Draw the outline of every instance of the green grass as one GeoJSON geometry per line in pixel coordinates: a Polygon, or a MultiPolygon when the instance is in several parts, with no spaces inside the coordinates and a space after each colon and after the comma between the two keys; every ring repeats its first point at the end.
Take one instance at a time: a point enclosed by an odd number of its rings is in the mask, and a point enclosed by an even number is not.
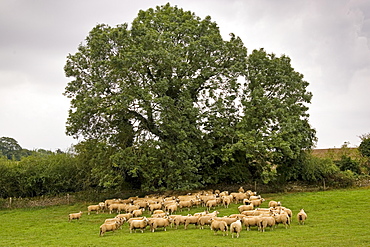
{"type": "MultiPolygon", "coordinates": [[[[370,189],[354,189],[350,190],[340,190],[320,192],[275,194],[261,195],[268,200],[280,200],[283,205],[293,210],[293,221],[290,229],[286,229],[281,225],[272,231],[268,230],[264,233],[258,232],[255,228],[248,232],[244,228],[239,239],[232,239],[230,235],[223,237],[221,233],[215,236],[209,229],[200,230],[191,225],[185,231],[181,225],[178,230],[169,228],[166,232],[160,229],[153,233],[146,230],[143,234],[139,232],[130,234],[126,223],[121,230],[114,232],[107,232],[104,237],[99,237],[99,227],[105,219],[115,216],[110,214],[87,215],[86,211],[87,205],[81,204],[40,208],[9,210],[0,211],[0,246],[133,246],[273,246],[342,246],[370,246],[370,214],[368,210],[370,203],[370,189]],[[304,225],[298,225],[296,215],[300,208],[304,208],[309,217],[304,225]],[[68,213],[81,211],[85,212],[79,221],[68,222],[68,213]]],[[[219,206],[220,215],[229,215],[237,212],[237,205],[233,204],[228,210],[219,206]]],[[[204,208],[192,209],[189,213],[200,212],[204,208]]],[[[267,201],[261,206],[266,207],[267,201]]],[[[188,214],[185,210],[182,214],[188,214]]]]}

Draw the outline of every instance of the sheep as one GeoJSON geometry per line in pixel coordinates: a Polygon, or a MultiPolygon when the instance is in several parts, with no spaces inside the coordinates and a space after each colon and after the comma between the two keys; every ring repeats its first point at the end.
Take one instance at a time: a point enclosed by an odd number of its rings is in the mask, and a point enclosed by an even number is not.
{"type": "Polygon", "coordinates": [[[276,222],[274,217],[272,216],[263,216],[262,218],[261,216],[260,229],[263,232],[265,232],[265,229],[268,225],[270,228],[270,230],[273,230],[273,226],[274,227],[276,222]]]}
{"type": "Polygon", "coordinates": [[[127,213],[131,213],[135,210],[136,210],[140,209],[138,205],[127,205],[125,209],[125,210],[127,213]]]}
{"type": "Polygon", "coordinates": [[[119,214],[121,213],[119,212],[126,210],[127,206],[126,204],[120,204],[114,203],[116,204],[110,204],[108,208],[109,208],[109,212],[111,215],[113,211],[115,211],[119,214]]]}
{"type": "Polygon", "coordinates": [[[260,224],[262,220],[260,216],[247,216],[243,218],[242,217],[242,222],[244,226],[245,226],[247,231],[250,231],[250,227],[253,226],[257,226],[259,230],[260,226],[260,224]]]}
{"type": "Polygon", "coordinates": [[[154,211],[157,210],[161,210],[162,208],[162,204],[160,203],[151,203],[153,204],[149,204],[148,207],[149,211],[153,214],[154,211]]]}
{"type": "Polygon", "coordinates": [[[106,206],[104,202],[99,202],[98,204],[100,208],[101,211],[104,212],[106,208],[106,206]]]}
{"type": "Polygon", "coordinates": [[[155,210],[154,209],[153,214],[160,214],[165,213],[163,210],[159,209],[155,210]]]}
{"type": "Polygon", "coordinates": [[[222,198],[222,202],[225,208],[228,208],[230,204],[232,199],[230,198],[232,197],[226,196],[222,196],[224,197],[220,197],[222,198]]]}
{"type": "Polygon", "coordinates": [[[297,215],[297,219],[299,224],[302,225],[300,224],[304,225],[305,220],[307,219],[307,215],[304,210],[303,207],[297,215]]]}
{"type": "Polygon", "coordinates": [[[192,215],[188,216],[185,218],[184,225],[184,229],[186,230],[189,224],[194,224],[196,228],[197,228],[197,227],[199,223],[199,221],[198,221],[200,217],[201,216],[190,216],[192,215]]]}
{"type": "Polygon", "coordinates": [[[105,223],[100,226],[100,236],[103,236],[105,232],[109,231],[113,231],[113,232],[119,228],[119,224],[116,222],[114,223],[109,223],[111,224],[105,223]]]}
{"type": "Polygon", "coordinates": [[[290,218],[286,212],[283,212],[279,214],[274,214],[273,217],[274,217],[276,222],[276,226],[281,223],[285,226],[286,230],[287,229],[289,225],[290,228],[290,218]]]}
{"type": "Polygon", "coordinates": [[[126,221],[133,217],[134,216],[130,213],[125,213],[127,214],[118,214],[116,217],[118,218],[125,219],[125,221],[126,221]]]}
{"type": "Polygon", "coordinates": [[[98,213],[101,208],[99,205],[89,205],[88,208],[88,214],[89,216],[92,211],[96,211],[96,214],[98,214],[98,213]]]}
{"type": "Polygon", "coordinates": [[[200,216],[198,220],[199,226],[200,224],[200,229],[204,229],[205,224],[206,225],[210,225],[211,224],[211,220],[213,216],[207,215],[203,215],[205,216],[200,216]]]}
{"type": "Polygon", "coordinates": [[[174,204],[170,204],[166,206],[166,209],[169,214],[172,214],[176,212],[178,208],[177,203],[172,203],[174,204]]]}
{"type": "Polygon", "coordinates": [[[142,209],[138,209],[133,211],[132,212],[133,217],[138,217],[142,216],[143,212],[143,210],[142,209]]]}
{"type": "Polygon", "coordinates": [[[120,226],[118,227],[121,227],[125,220],[125,218],[122,218],[116,217],[114,218],[110,218],[106,219],[104,223],[107,224],[111,224],[116,223],[120,226]]]}
{"type": "Polygon", "coordinates": [[[245,192],[242,186],[238,189],[239,194],[240,193],[244,193],[245,192]]]}
{"type": "Polygon", "coordinates": [[[272,208],[276,208],[276,207],[281,205],[281,203],[280,202],[272,201],[274,200],[270,201],[268,205],[269,205],[270,209],[272,206],[272,208]]]}
{"type": "Polygon", "coordinates": [[[181,225],[185,225],[185,219],[189,216],[178,215],[174,215],[173,222],[174,226],[175,224],[175,229],[178,229],[178,226],[181,225]]]}
{"type": "Polygon", "coordinates": [[[257,200],[261,199],[261,196],[260,195],[256,196],[251,196],[248,198],[251,202],[253,200],[257,200]]]}
{"type": "Polygon", "coordinates": [[[190,211],[190,209],[193,205],[193,200],[189,200],[185,201],[179,201],[178,204],[181,211],[182,211],[182,208],[188,208],[188,211],[190,211]]]}
{"type": "Polygon", "coordinates": [[[129,225],[130,233],[132,233],[132,230],[135,230],[136,233],[136,229],[140,229],[142,233],[143,233],[148,224],[148,220],[145,216],[142,220],[133,220],[129,222],[129,225]]]}
{"type": "Polygon", "coordinates": [[[212,213],[208,213],[205,215],[213,216],[214,217],[218,217],[216,216],[220,213],[217,211],[213,211],[212,213]]]}
{"type": "Polygon", "coordinates": [[[244,211],[253,210],[254,209],[253,205],[240,205],[238,208],[239,212],[242,213],[244,211]]]}
{"type": "Polygon", "coordinates": [[[223,236],[225,236],[225,232],[227,236],[228,234],[228,227],[226,222],[224,221],[215,219],[211,219],[211,224],[210,229],[214,231],[214,235],[216,235],[219,230],[223,232],[223,236]]]}
{"type": "Polygon", "coordinates": [[[235,222],[237,219],[236,217],[229,217],[225,216],[223,217],[218,217],[213,219],[215,219],[225,221],[229,227],[231,224],[231,223],[235,222]]]}
{"type": "Polygon", "coordinates": [[[149,222],[150,228],[152,233],[153,232],[159,227],[163,227],[164,229],[164,231],[166,231],[166,227],[170,225],[171,222],[169,218],[151,218],[150,217],[149,222]]]}
{"type": "Polygon", "coordinates": [[[75,213],[69,214],[69,222],[72,222],[70,221],[74,219],[79,220],[81,217],[83,212],[81,210],[79,213],[75,213]]]}
{"type": "Polygon", "coordinates": [[[224,191],[220,193],[219,194],[220,197],[224,196],[228,196],[229,194],[229,192],[228,191],[224,191]]]}
{"type": "Polygon", "coordinates": [[[152,217],[153,218],[163,218],[169,215],[167,214],[169,213],[164,213],[166,212],[162,213],[152,214],[151,218],[152,217]]]}
{"type": "Polygon", "coordinates": [[[255,207],[259,207],[265,200],[264,198],[260,198],[262,199],[251,200],[250,203],[252,205],[255,207]]]}
{"type": "Polygon", "coordinates": [[[239,193],[231,193],[230,195],[234,196],[233,197],[234,202],[235,204],[240,203],[238,202],[245,200],[243,199],[248,199],[248,198],[247,194],[238,192],[239,193]]]}
{"type": "Polygon", "coordinates": [[[217,201],[215,200],[208,200],[206,204],[207,209],[208,211],[211,210],[212,207],[215,208],[217,204],[217,201]]]}
{"type": "Polygon", "coordinates": [[[231,222],[230,229],[230,233],[232,237],[233,239],[234,237],[234,233],[236,233],[236,238],[239,238],[241,230],[242,230],[242,224],[240,219],[238,219],[238,220],[232,223],[231,222]]]}

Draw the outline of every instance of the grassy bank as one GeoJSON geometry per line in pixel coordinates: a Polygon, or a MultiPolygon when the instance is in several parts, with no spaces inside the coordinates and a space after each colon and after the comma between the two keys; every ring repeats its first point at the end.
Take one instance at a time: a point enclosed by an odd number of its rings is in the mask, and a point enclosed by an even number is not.
{"type": "MultiPolygon", "coordinates": [[[[191,225],[188,230],[184,230],[182,225],[178,230],[169,228],[166,232],[159,228],[154,234],[147,230],[142,234],[138,232],[130,234],[126,224],[119,230],[115,232],[109,232],[103,237],[99,237],[99,227],[105,219],[114,216],[109,214],[87,215],[87,205],[79,204],[64,206],[57,206],[27,209],[5,210],[0,211],[0,220],[2,228],[0,232],[0,246],[127,246],[272,246],[370,246],[370,229],[368,225],[370,218],[368,211],[370,193],[370,189],[353,189],[349,190],[341,190],[316,192],[261,195],[268,200],[279,200],[285,206],[293,210],[294,215],[291,229],[286,229],[281,225],[272,231],[268,230],[264,233],[258,232],[255,228],[248,232],[244,228],[239,239],[232,239],[231,236],[223,237],[221,233],[215,236],[209,229],[200,230],[191,225]],[[309,214],[305,225],[298,225],[295,216],[301,207],[309,214]],[[85,211],[80,221],[68,222],[68,213],[85,211]]],[[[233,204],[228,210],[221,207],[217,209],[221,216],[237,213],[237,205],[233,204]]],[[[204,207],[190,210],[190,213],[202,211],[204,207]]],[[[267,202],[264,202],[263,207],[267,207],[267,202]]],[[[189,212],[185,211],[179,213],[186,214],[189,212]]]]}

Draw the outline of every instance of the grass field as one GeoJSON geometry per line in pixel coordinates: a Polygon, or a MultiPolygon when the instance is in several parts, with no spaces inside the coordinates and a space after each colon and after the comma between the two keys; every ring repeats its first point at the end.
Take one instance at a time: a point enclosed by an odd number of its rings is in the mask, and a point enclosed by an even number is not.
{"type": "MultiPolygon", "coordinates": [[[[0,246],[133,246],[264,246],[308,246],[312,247],[323,246],[370,246],[370,215],[369,211],[370,201],[370,188],[366,189],[358,189],[300,193],[274,194],[261,195],[268,200],[261,205],[266,207],[269,200],[281,201],[283,205],[293,210],[293,221],[290,229],[286,229],[281,225],[272,231],[268,229],[265,233],[258,232],[255,228],[250,231],[243,230],[239,239],[223,236],[220,232],[216,235],[207,228],[203,230],[197,229],[192,225],[185,231],[181,225],[178,230],[169,228],[165,231],[159,229],[153,233],[147,229],[143,234],[139,232],[130,234],[126,223],[121,229],[114,232],[107,232],[104,237],[99,237],[99,227],[106,218],[110,218],[115,215],[103,214],[97,214],[87,215],[87,205],[81,204],[40,208],[9,210],[0,210],[0,246]],[[305,225],[297,225],[296,215],[300,208],[304,208],[308,215],[308,218],[305,225]],[[79,221],[68,222],[68,214],[81,210],[85,212],[79,221]]],[[[228,210],[221,207],[217,208],[221,216],[237,213],[237,205],[233,204],[228,210]]],[[[190,213],[203,211],[203,208],[193,209],[190,213]]],[[[180,214],[186,214],[189,212],[185,211],[180,214]]]]}

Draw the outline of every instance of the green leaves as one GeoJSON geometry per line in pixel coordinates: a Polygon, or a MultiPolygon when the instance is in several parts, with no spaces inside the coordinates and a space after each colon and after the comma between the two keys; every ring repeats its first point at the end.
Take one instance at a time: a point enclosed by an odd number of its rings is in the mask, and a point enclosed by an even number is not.
{"type": "Polygon", "coordinates": [[[208,16],[202,19],[191,12],[167,4],[146,10],[140,10],[129,29],[127,24],[111,27],[102,23],[91,30],[84,43],[80,45],[76,54],[68,55],[65,67],[66,76],[72,78],[64,94],[72,100],[67,125],[67,134],[87,140],[95,140],[112,148],[111,159],[126,180],[145,188],[193,188],[213,180],[206,177],[234,179],[239,182],[252,176],[262,178],[266,181],[275,174],[271,167],[282,163],[283,157],[296,158],[300,150],[311,147],[314,140],[314,131],[309,127],[307,109],[312,96],[306,89],[308,83],[291,67],[289,58],[285,56],[279,58],[262,50],[252,52],[249,56],[240,38],[231,33],[229,41],[223,40],[216,23],[208,16]],[[240,168],[244,172],[244,176],[234,176],[240,168]],[[219,174],[230,172],[234,175],[219,174]]]}

